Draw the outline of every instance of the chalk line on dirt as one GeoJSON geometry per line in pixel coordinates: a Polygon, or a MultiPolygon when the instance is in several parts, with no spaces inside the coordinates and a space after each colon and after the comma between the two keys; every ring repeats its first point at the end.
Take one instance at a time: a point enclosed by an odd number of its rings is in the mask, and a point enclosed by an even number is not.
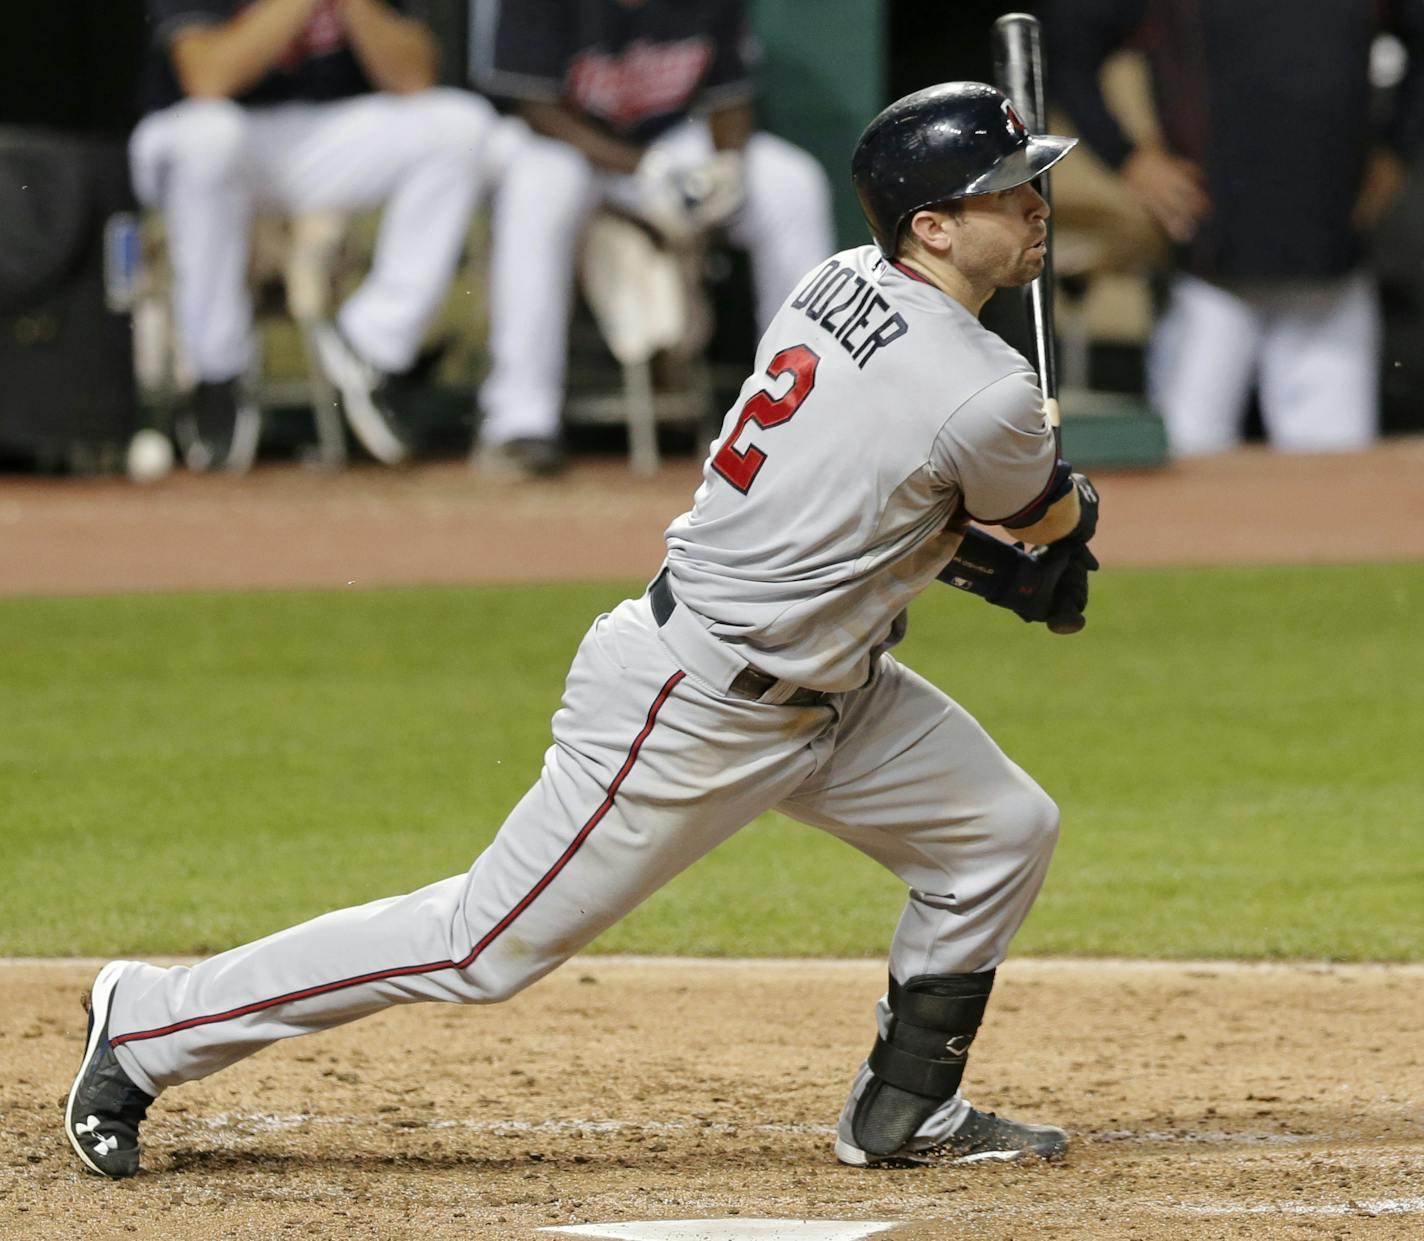
{"type": "Polygon", "coordinates": [[[1287,1201],[1254,1204],[1236,1203],[1197,1204],[1191,1203],[1178,1203],[1172,1208],[1177,1211],[1206,1216],[1251,1215],[1270,1215],[1329,1216],[1424,1213],[1424,1195],[1396,1198],[1354,1199],[1339,1203],[1313,1204],[1287,1201]]]}
{"type": "MultiPolygon", "coordinates": [[[[829,1138],[836,1132],[833,1125],[805,1123],[744,1123],[704,1120],[678,1121],[631,1121],[612,1118],[551,1118],[535,1121],[502,1119],[434,1118],[423,1120],[386,1116],[361,1117],[310,1113],[225,1113],[194,1117],[185,1116],[167,1123],[214,1132],[230,1131],[253,1135],[306,1127],[375,1126],[439,1130],[456,1129],[467,1132],[500,1135],[538,1135],[632,1133],[658,1134],[700,1132],[731,1136],[742,1134],[799,1135],[829,1138]]],[[[1111,1143],[1288,1146],[1340,1140],[1340,1135],[1213,1130],[1079,1130],[1072,1136],[1085,1141],[1111,1143]]]]}
{"type": "Polygon", "coordinates": [[[755,1238],[761,1241],[858,1241],[900,1226],[898,1222],[878,1221],[779,1220],[774,1219],[739,1218],[735,1219],[669,1220],[543,1227],[540,1232],[626,1241],[751,1241],[755,1238]]]}

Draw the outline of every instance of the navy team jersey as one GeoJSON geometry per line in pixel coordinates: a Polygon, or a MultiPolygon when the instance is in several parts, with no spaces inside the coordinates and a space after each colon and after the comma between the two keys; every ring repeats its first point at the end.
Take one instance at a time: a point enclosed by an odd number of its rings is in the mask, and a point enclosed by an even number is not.
{"type": "MultiPolygon", "coordinates": [[[[376,90],[350,48],[338,0],[322,0],[274,68],[236,100],[245,105],[264,105],[298,101],[327,102],[376,90]]],[[[215,25],[227,21],[246,7],[250,0],[146,0],[150,27],[150,52],[145,92],[148,111],[164,107],[184,97],[173,70],[169,48],[175,35],[198,25],[215,25]]],[[[402,11],[407,7],[404,0],[385,0],[390,7],[402,11]]]]}
{"type": "Polygon", "coordinates": [[[749,100],[752,95],[750,39],[742,0],[651,0],[633,5],[623,0],[472,0],[471,75],[475,87],[488,94],[512,101],[566,102],[618,137],[642,146],[692,113],[749,100]]]}

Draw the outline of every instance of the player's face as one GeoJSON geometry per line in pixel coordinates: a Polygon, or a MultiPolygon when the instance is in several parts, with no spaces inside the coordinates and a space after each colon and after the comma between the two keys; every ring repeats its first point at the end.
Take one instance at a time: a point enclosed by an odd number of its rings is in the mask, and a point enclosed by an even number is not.
{"type": "Polygon", "coordinates": [[[954,232],[953,259],[956,266],[977,285],[995,288],[1018,287],[1030,282],[1042,273],[1046,259],[1048,204],[1029,183],[1008,190],[966,198],[954,232]]]}

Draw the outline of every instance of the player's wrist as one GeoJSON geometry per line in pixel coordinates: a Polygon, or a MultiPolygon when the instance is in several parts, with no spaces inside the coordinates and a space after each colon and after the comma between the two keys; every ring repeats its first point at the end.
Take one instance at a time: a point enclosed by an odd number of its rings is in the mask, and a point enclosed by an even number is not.
{"type": "Polygon", "coordinates": [[[1015,578],[1030,559],[1022,544],[1010,544],[976,528],[967,529],[953,558],[938,575],[938,579],[958,589],[977,595],[998,606],[1008,606],[1006,599],[1011,592],[1015,578]]]}
{"type": "Polygon", "coordinates": [[[1099,493],[1090,479],[1082,473],[1074,472],[1071,476],[1071,481],[1077,500],[1079,517],[1076,525],[1061,541],[1070,541],[1085,545],[1095,537],[1098,524],[1100,504],[1099,493]]]}

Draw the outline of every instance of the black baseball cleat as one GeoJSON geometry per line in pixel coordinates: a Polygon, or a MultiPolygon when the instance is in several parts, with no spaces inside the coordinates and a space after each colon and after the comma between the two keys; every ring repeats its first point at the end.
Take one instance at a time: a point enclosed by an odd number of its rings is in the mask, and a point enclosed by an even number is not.
{"type": "Polygon", "coordinates": [[[400,465],[411,457],[411,446],[396,409],[399,377],[383,372],[361,357],[334,323],[325,322],[315,325],[313,337],[321,367],[340,394],[342,410],[355,437],[376,460],[388,465],[400,465]]]}
{"type": "Polygon", "coordinates": [[[135,1175],[139,1165],[138,1128],[154,1098],[137,1087],[119,1065],[108,1039],[109,1012],[117,979],[128,961],[109,962],[100,972],[84,1001],[89,1016],[85,1053],[67,1100],[64,1128],[68,1138],[85,1167],[112,1180],[135,1175]]]}
{"type": "Polygon", "coordinates": [[[227,380],[199,382],[189,395],[183,408],[175,415],[173,430],[186,466],[195,472],[226,471],[232,473],[244,473],[251,468],[256,457],[261,432],[261,414],[241,377],[227,380]]]}
{"type": "Polygon", "coordinates": [[[952,1134],[931,1144],[919,1145],[914,1138],[898,1151],[883,1155],[869,1154],[838,1135],[835,1154],[842,1163],[862,1167],[908,1167],[971,1163],[985,1161],[1012,1161],[1035,1158],[1053,1161],[1063,1157],[1068,1147],[1068,1134],[1057,1126],[1024,1124],[970,1107],[963,1122],[952,1134]]]}
{"type": "Polygon", "coordinates": [[[553,477],[561,473],[567,465],[562,448],[556,439],[533,437],[519,437],[507,441],[483,442],[477,447],[473,463],[482,472],[491,476],[513,479],[532,479],[553,477]]]}

